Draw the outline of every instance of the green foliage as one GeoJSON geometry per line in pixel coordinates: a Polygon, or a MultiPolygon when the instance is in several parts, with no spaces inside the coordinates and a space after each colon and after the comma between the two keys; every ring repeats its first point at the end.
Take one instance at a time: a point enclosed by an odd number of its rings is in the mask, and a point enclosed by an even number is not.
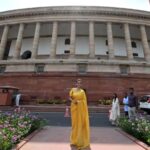
{"type": "Polygon", "coordinates": [[[39,129],[45,126],[46,124],[47,126],[47,120],[41,118],[37,118],[33,120],[32,125],[30,131],[30,133],[37,129],[39,129]]]}
{"type": "Polygon", "coordinates": [[[108,99],[102,99],[98,101],[99,104],[106,105],[111,105],[112,104],[112,100],[108,99]]]}
{"type": "Polygon", "coordinates": [[[131,121],[131,120],[126,119],[128,118],[121,117],[123,118],[119,118],[118,121],[118,126],[120,127],[126,132],[132,135],[138,139],[144,142],[149,145],[150,145],[150,121],[145,119],[146,118],[141,117],[131,121]]]}
{"type": "Polygon", "coordinates": [[[42,127],[46,124],[45,120],[42,119],[37,116],[33,115],[31,115],[29,111],[24,111],[26,110],[18,108],[13,111],[15,112],[12,112],[0,113],[0,150],[10,150],[14,144],[15,145],[17,143],[26,136],[35,130],[42,127]]]}
{"type": "Polygon", "coordinates": [[[40,104],[65,104],[66,102],[66,100],[58,99],[54,99],[46,100],[41,99],[37,100],[37,103],[40,104]]]}

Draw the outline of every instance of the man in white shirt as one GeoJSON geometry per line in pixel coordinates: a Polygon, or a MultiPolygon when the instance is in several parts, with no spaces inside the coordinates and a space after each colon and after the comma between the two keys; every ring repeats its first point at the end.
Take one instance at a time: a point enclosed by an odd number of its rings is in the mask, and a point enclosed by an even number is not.
{"type": "Polygon", "coordinates": [[[126,92],[125,95],[123,99],[124,109],[125,116],[128,117],[128,97],[126,92]]]}

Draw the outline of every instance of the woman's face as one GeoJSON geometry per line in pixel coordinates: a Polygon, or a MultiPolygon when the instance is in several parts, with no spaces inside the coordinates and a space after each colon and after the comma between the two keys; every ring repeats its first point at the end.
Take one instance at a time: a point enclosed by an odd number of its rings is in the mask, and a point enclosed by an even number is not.
{"type": "Polygon", "coordinates": [[[81,86],[81,80],[77,80],[76,85],[77,88],[80,88],[81,86]]]}

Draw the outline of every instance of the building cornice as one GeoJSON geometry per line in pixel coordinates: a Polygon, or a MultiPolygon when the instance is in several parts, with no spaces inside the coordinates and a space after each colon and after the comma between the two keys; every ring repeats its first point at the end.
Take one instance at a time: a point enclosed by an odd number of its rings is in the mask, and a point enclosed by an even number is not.
{"type": "Polygon", "coordinates": [[[14,10],[10,11],[0,12],[0,20],[14,19],[17,18],[25,17],[29,16],[32,17],[36,16],[57,15],[68,15],[68,16],[72,15],[79,16],[77,15],[90,16],[103,16],[101,15],[110,16],[117,16],[124,17],[135,18],[150,19],[150,12],[146,11],[137,10],[121,8],[104,7],[84,6],[58,6],[56,7],[47,7],[31,8],[14,10]]]}

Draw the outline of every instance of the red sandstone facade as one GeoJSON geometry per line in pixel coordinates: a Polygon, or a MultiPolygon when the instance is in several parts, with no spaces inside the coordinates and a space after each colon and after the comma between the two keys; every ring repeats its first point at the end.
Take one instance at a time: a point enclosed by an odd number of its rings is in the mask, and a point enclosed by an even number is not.
{"type": "Polygon", "coordinates": [[[131,75],[109,74],[91,73],[84,75],[80,75],[73,73],[43,73],[39,74],[31,73],[33,74],[25,73],[16,73],[14,74],[10,74],[4,75],[0,77],[0,81],[1,85],[11,85],[19,87],[24,95],[23,94],[23,99],[26,101],[30,101],[30,99],[41,99],[46,100],[59,98],[62,99],[68,99],[68,97],[69,89],[74,86],[75,80],[80,77],[83,81],[83,88],[86,89],[88,100],[90,102],[95,101],[93,102],[100,100],[98,99],[108,98],[112,96],[113,92],[116,92],[121,100],[124,94],[128,89],[128,88],[132,87],[136,90],[135,91],[138,96],[149,93],[150,85],[150,76],[148,75],[135,75],[137,74],[131,75]]]}

